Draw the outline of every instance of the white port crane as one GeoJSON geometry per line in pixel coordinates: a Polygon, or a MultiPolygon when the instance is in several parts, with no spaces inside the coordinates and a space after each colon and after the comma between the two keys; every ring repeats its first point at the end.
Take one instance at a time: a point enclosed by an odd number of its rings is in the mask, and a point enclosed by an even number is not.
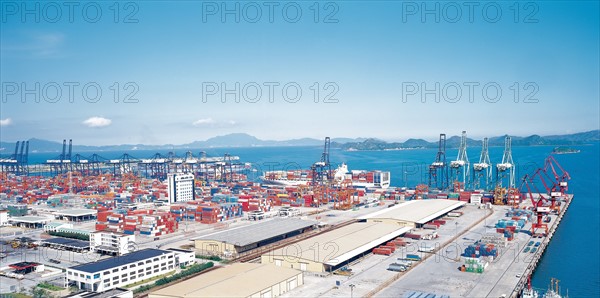
{"type": "Polygon", "coordinates": [[[462,131],[461,139],[458,153],[456,161],[451,161],[450,166],[456,174],[454,180],[457,181],[462,175],[462,184],[465,189],[468,184],[468,175],[470,166],[466,150],[467,146],[467,140],[466,131],[462,131]]]}
{"type": "Polygon", "coordinates": [[[515,188],[515,165],[512,156],[511,137],[507,135],[505,137],[505,145],[503,157],[502,162],[496,165],[497,172],[496,173],[496,185],[501,187],[503,178],[508,175],[508,188],[515,188]]]}
{"type": "Polygon", "coordinates": [[[488,138],[484,138],[482,146],[482,150],[480,156],[479,162],[473,164],[473,183],[474,188],[478,188],[482,187],[487,190],[489,187],[492,180],[492,165],[489,157],[488,144],[488,138]],[[485,184],[481,185],[482,179],[485,184]]]}

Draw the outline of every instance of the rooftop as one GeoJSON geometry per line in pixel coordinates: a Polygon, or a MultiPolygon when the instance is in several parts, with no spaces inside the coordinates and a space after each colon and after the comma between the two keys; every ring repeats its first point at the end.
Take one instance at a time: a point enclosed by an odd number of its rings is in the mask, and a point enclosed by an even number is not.
{"type": "Polygon", "coordinates": [[[30,223],[42,223],[50,221],[51,219],[47,217],[39,216],[23,216],[19,217],[12,217],[8,220],[15,222],[30,223]]]}
{"type": "Polygon", "coordinates": [[[155,257],[165,254],[169,254],[173,252],[163,250],[155,249],[146,249],[134,252],[122,256],[109,258],[95,262],[69,267],[68,269],[81,271],[91,273],[95,273],[101,271],[128,264],[155,257]]]}
{"type": "Polygon", "coordinates": [[[55,213],[56,215],[71,216],[78,216],[93,215],[97,214],[97,210],[89,209],[66,209],[68,210],[64,210],[56,211],[55,213]]]}
{"type": "Polygon", "coordinates": [[[55,228],[65,225],[73,226],[71,224],[62,222],[50,222],[46,224],[47,227],[51,227],[55,228]]]}
{"type": "Polygon", "coordinates": [[[42,242],[47,243],[65,246],[67,246],[79,248],[88,248],[91,244],[87,241],[78,240],[74,239],[62,238],[50,238],[52,239],[47,239],[42,241],[42,242]]]}
{"type": "Polygon", "coordinates": [[[302,272],[294,269],[278,267],[270,264],[240,263],[237,263],[211,271],[193,278],[153,292],[148,296],[151,298],[174,297],[184,297],[188,298],[197,297],[248,297],[292,277],[302,274],[302,272]]]}
{"type": "Polygon", "coordinates": [[[448,212],[465,205],[465,202],[452,200],[440,199],[430,199],[426,200],[416,200],[410,201],[385,209],[373,213],[360,218],[363,219],[387,218],[412,222],[419,224],[424,224],[448,212]]]}
{"type": "Polygon", "coordinates": [[[276,219],[269,220],[259,223],[223,231],[195,238],[192,240],[210,240],[219,241],[240,246],[244,246],[276,237],[280,235],[316,225],[317,221],[308,220],[304,220],[296,218],[274,218],[276,219]]]}
{"type": "Polygon", "coordinates": [[[384,242],[391,240],[409,231],[409,227],[401,227],[394,225],[369,222],[360,222],[351,224],[281,248],[267,254],[269,256],[287,256],[291,258],[297,258],[322,263],[333,266],[341,263],[361,253],[377,246],[384,242]],[[317,255],[315,251],[319,252],[317,255]]]}

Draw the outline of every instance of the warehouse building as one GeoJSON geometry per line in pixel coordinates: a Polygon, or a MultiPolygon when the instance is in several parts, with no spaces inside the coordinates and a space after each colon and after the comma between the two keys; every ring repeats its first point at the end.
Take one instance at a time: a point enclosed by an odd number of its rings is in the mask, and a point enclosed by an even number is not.
{"type": "Polygon", "coordinates": [[[19,227],[35,229],[41,228],[48,223],[51,219],[47,217],[41,216],[23,216],[19,217],[13,217],[9,218],[9,222],[13,225],[19,227]]]}
{"type": "Polygon", "coordinates": [[[448,213],[465,205],[467,203],[460,201],[441,199],[431,199],[429,200],[416,200],[410,201],[385,209],[367,215],[360,218],[361,221],[395,224],[393,225],[415,228],[420,228],[425,224],[433,220],[444,216],[448,213]]]}
{"type": "Polygon", "coordinates": [[[236,263],[226,267],[207,272],[191,279],[176,284],[156,291],[149,294],[149,298],[167,298],[234,297],[278,297],[304,284],[303,272],[297,270],[286,268],[282,268],[267,264],[243,263],[236,263]]]}
{"type": "Polygon", "coordinates": [[[287,246],[268,253],[261,256],[261,264],[273,264],[280,267],[298,269],[302,271],[319,272],[331,272],[371,252],[372,249],[397,237],[409,231],[412,228],[406,227],[401,227],[373,222],[362,222],[348,225],[287,246]]]}
{"type": "Polygon", "coordinates": [[[68,284],[73,285],[82,290],[93,292],[102,292],[119,287],[164,274],[171,271],[175,270],[176,265],[175,258],[175,252],[155,249],[145,249],[121,256],[109,258],[95,262],[80,265],[68,268],[66,276],[68,284]]]}
{"type": "Polygon", "coordinates": [[[67,210],[63,210],[55,212],[54,214],[57,219],[75,222],[90,221],[95,220],[97,216],[97,210],[89,209],[69,209],[67,210]]]}
{"type": "Polygon", "coordinates": [[[265,221],[260,223],[244,226],[215,233],[199,237],[194,239],[196,251],[201,254],[217,255],[229,257],[281,240],[294,236],[313,229],[317,225],[316,221],[297,219],[299,218],[277,218],[265,221]]]}
{"type": "Polygon", "coordinates": [[[42,245],[46,247],[50,247],[59,250],[73,251],[80,252],[86,251],[90,249],[90,243],[87,241],[65,238],[52,238],[50,239],[42,240],[42,245]]]}

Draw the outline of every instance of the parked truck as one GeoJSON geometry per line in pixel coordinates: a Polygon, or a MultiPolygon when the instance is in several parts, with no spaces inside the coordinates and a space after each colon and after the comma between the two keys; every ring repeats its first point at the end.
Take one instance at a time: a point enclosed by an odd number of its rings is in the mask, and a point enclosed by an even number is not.
{"type": "Polygon", "coordinates": [[[407,254],[405,259],[407,260],[414,261],[420,261],[421,259],[421,257],[415,254],[407,254]]]}

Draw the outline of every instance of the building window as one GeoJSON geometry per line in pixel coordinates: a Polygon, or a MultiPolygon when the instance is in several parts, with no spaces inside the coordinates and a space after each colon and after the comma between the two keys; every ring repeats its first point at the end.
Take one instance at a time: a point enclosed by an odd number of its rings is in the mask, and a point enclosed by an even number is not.
{"type": "Polygon", "coordinates": [[[110,281],[110,279],[104,279],[103,282],[105,283],[109,283],[110,281]]]}
{"type": "Polygon", "coordinates": [[[134,264],[131,264],[129,267],[129,268],[133,268],[137,266],[134,264]]]}
{"type": "Polygon", "coordinates": [[[118,276],[116,276],[111,279],[115,280],[118,280],[118,276]]]}
{"type": "Polygon", "coordinates": [[[140,262],[139,261],[138,266],[143,266],[144,264],[144,262],[140,262]]]}
{"type": "Polygon", "coordinates": [[[127,280],[129,279],[125,278],[121,281],[124,282],[129,281],[127,280]]]}
{"type": "Polygon", "coordinates": [[[142,273],[144,270],[143,269],[139,269],[138,272],[138,273],[142,273]]]}
{"type": "Polygon", "coordinates": [[[118,272],[119,269],[117,268],[115,269],[113,269],[112,272],[114,273],[118,272]]]}
{"type": "Polygon", "coordinates": [[[110,274],[110,271],[106,271],[104,272],[102,273],[106,275],[110,274]]]}

